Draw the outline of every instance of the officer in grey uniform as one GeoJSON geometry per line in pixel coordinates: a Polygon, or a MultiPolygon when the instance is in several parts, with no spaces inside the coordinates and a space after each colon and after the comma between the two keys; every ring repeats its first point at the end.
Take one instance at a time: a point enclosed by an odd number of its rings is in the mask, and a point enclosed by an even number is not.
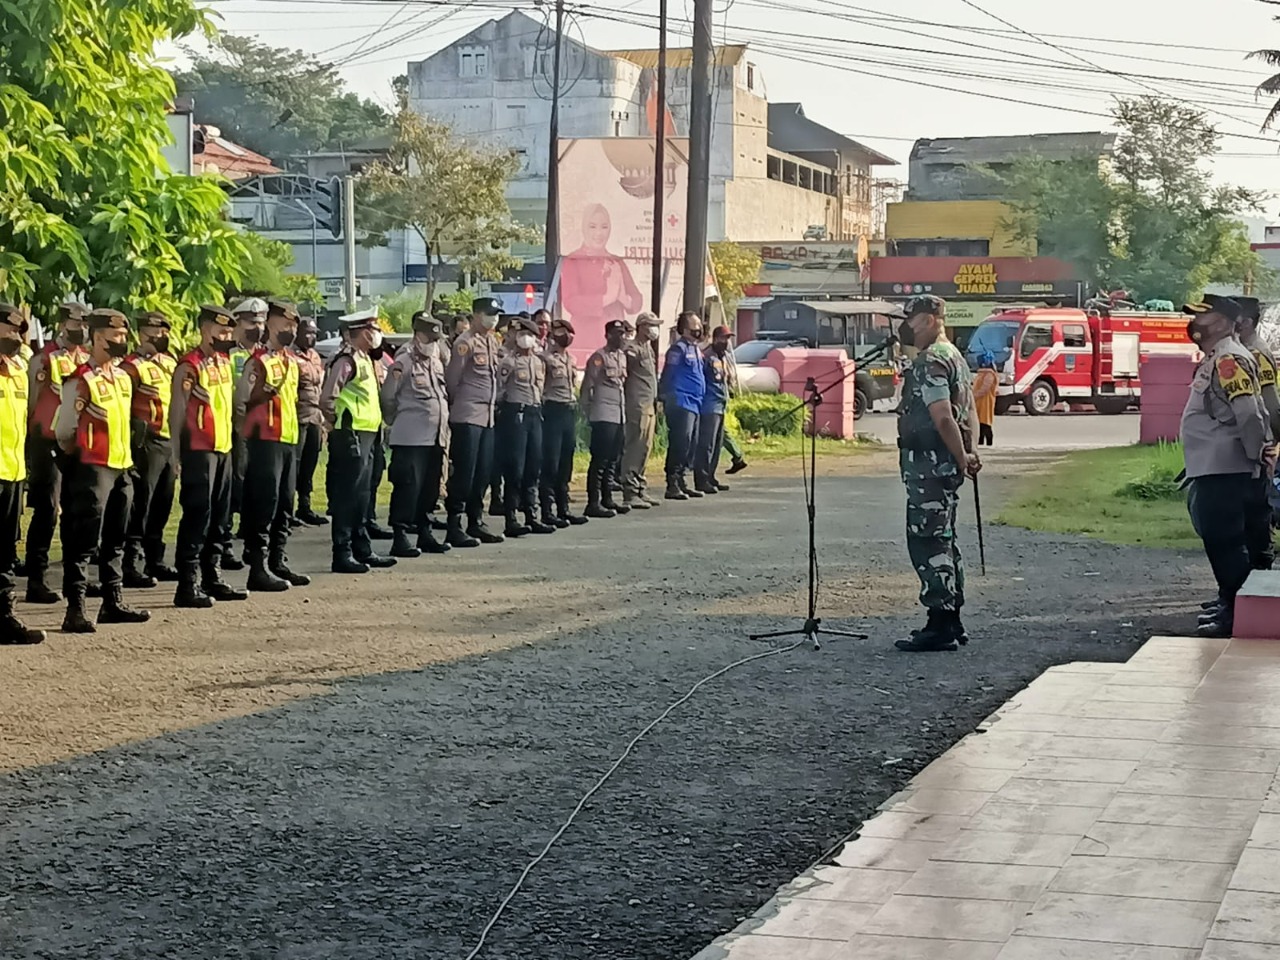
{"type": "Polygon", "coordinates": [[[391,454],[389,474],[392,485],[390,518],[394,533],[392,557],[414,558],[426,553],[447,553],[450,545],[434,539],[430,515],[438,501],[449,437],[449,409],[444,371],[448,351],[442,340],[443,322],[423,310],[413,315],[413,339],[401,348],[379,392],[384,421],[389,427],[391,454]]]}
{"type": "Polygon", "coordinates": [[[494,456],[494,417],[497,394],[500,343],[494,334],[501,308],[500,302],[491,298],[479,298],[474,301],[471,327],[456,339],[445,371],[450,403],[449,419],[451,436],[450,453],[451,468],[447,497],[448,524],[447,542],[454,547],[474,547],[481,543],[493,544],[503,542],[504,538],[489,531],[484,522],[484,495],[489,485],[494,456]]]}
{"type": "Polygon", "coordinates": [[[543,403],[543,437],[544,453],[540,484],[542,523],[551,523],[560,528],[588,523],[586,517],[570,513],[569,489],[572,478],[577,436],[577,406],[575,400],[577,368],[569,349],[573,342],[575,333],[572,322],[562,318],[551,322],[549,330],[549,344],[542,356],[545,368],[543,403]]]}
{"type": "MultiPolygon", "coordinates": [[[[488,512],[490,516],[505,517],[506,512],[504,491],[505,463],[501,449],[501,439],[495,411],[494,441],[495,445],[494,459],[489,480],[490,503],[488,512]]],[[[494,335],[499,343],[498,359],[503,358],[514,349],[514,322],[518,317],[505,313],[499,315],[494,335]]]]}
{"type": "Polygon", "coordinates": [[[1188,507],[1193,527],[1202,541],[1218,586],[1218,605],[1207,610],[1196,633],[1203,637],[1230,637],[1233,629],[1234,600],[1252,570],[1246,530],[1250,499],[1255,495],[1258,478],[1267,473],[1275,455],[1259,385],[1258,369],[1252,355],[1233,335],[1241,307],[1231,298],[1208,295],[1182,309],[1193,318],[1188,322],[1188,335],[1205,354],[1196,370],[1181,425],[1188,490],[1188,507]]]}
{"type": "Polygon", "coordinates": [[[645,471],[655,438],[657,389],[658,384],[656,346],[660,331],[660,322],[655,314],[643,311],[636,319],[637,335],[635,340],[626,344],[627,372],[625,387],[625,421],[623,454],[621,467],[624,504],[640,510],[660,505],[661,501],[648,495],[645,471]]]}
{"type": "Polygon", "coordinates": [[[627,358],[623,347],[626,325],[623,321],[613,320],[605,324],[606,345],[588,359],[582,390],[581,402],[591,428],[590,457],[587,479],[588,505],[584,514],[591,518],[610,518],[630,511],[630,506],[614,501],[611,482],[619,470],[624,439],[625,419],[625,385],[627,378],[627,358]]]}
{"type": "Polygon", "coordinates": [[[515,320],[516,333],[511,347],[502,357],[499,367],[499,391],[496,412],[496,435],[504,470],[506,536],[519,537],[529,533],[546,534],[555,532],[556,526],[540,521],[537,516],[538,487],[543,457],[543,426],[542,407],[546,369],[544,360],[537,352],[537,324],[530,317],[515,320]],[[524,512],[524,525],[518,521],[518,512],[524,512]]]}
{"type": "MultiPolygon", "coordinates": [[[[1261,315],[1261,304],[1257,298],[1238,297],[1234,298],[1241,307],[1241,316],[1237,323],[1237,338],[1253,357],[1258,370],[1260,392],[1273,439],[1280,439],[1280,394],[1277,390],[1277,366],[1275,356],[1259,335],[1258,326],[1261,315]]],[[[1254,569],[1270,570],[1274,563],[1274,544],[1272,530],[1271,492],[1273,488],[1272,478],[1269,471],[1264,471],[1257,481],[1254,495],[1250,502],[1247,520],[1247,533],[1251,563],[1254,569]]]]}

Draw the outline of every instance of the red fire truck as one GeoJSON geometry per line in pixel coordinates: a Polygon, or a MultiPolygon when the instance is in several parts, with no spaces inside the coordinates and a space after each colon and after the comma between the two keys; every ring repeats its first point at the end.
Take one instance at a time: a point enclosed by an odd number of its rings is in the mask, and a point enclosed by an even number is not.
{"type": "Polygon", "coordinates": [[[1088,305],[1090,309],[1013,307],[994,314],[978,326],[966,347],[966,356],[974,369],[985,352],[993,354],[1001,377],[996,409],[1001,413],[1020,402],[1031,416],[1048,413],[1059,401],[1091,405],[1104,414],[1120,414],[1141,398],[1141,367],[1151,355],[1178,355],[1198,359],[1199,351],[1186,337],[1186,317],[1178,313],[1114,309],[1101,305],[1088,305]]]}

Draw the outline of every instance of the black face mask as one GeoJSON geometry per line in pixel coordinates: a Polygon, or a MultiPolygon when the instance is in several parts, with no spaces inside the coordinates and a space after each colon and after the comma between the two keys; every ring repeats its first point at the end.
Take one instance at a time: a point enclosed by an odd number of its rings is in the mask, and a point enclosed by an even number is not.
{"type": "Polygon", "coordinates": [[[385,350],[385,346],[379,345],[378,347],[372,348],[367,352],[370,359],[377,360],[383,357],[385,350]]]}
{"type": "Polygon", "coordinates": [[[557,345],[561,347],[568,347],[572,341],[571,335],[561,333],[559,334],[554,334],[552,338],[557,345]]]}
{"type": "Polygon", "coordinates": [[[125,357],[129,351],[129,347],[127,341],[112,341],[107,344],[106,348],[109,356],[117,359],[125,357]]]}
{"type": "Polygon", "coordinates": [[[249,345],[257,344],[262,342],[265,331],[255,327],[242,332],[242,342],[249,345]]]}
{"type": "Polygon", "coordinates": [[[85,342],[85,332],[82,328],[75,330],[66,330],[63,335],[63,339],[70,345],[83,345],[85,342]]]}
{"type": "Polygon", "coordinates": [[[294,343],[295,339],[295,332],[288,330],[280,331],[275,334],[275,340],[280,347],[288,347],[294,343]]]}
{"type": "Polygon", "coordinates": [[[170,338],[166,335],[160,335],[151,338],[151,342],[157,351],[163,353],[167,353],[170,347],[170,338]]]}
{"type": "Polygon", "coordinates": [[[688,330],[688,337],[694,341],[701,341],[704,333],[700,327],[698,328],[692,328],[688,330]]]}
{"type": "Polygon", "coordinates": [[[909,321],[903,321],[899,327],[897,333],[899,343],[903,346],[907,347],[914,346],[915,342],[915,335],[909,321]]]}
{"type": "Polygon", "coordinates": [[[4,337],[0,339],[0,355],[7,356],[12,356],[17,354],[21,346],[22,340],[17,337],[4,337]]]}
{"type": "Polygon", "coordinates": [[[215,352],[223,354],[229,354],[233,348],[234,340],[230,338],[221,338],[212,340],[212,345],[215,352]]]}

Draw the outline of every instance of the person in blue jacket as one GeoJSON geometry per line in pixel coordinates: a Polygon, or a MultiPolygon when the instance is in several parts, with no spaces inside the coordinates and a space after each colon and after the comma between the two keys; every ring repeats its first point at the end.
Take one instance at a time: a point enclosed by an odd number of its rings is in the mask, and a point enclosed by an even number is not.
{"type": "Polygon", "coordinates": [[[689,488],[685,479],[686,471],[692,468],[699,419],[706,388],[703,359],[700,348],[703,332],[703,321],[696,312],[681,313],[677,321],[678,340],[667,351],[659,385],[659,395],[662,400],[668,429],[668,448],[665,467],[667,483],[665,499],[680,500],[702,496],[700,492],[689,488]]]}
{"type": "Polygon", "coordinates": [[[724,424],[731,384],[731,358],[727,355],[732,334],[728,326],[719,326],[713,331],[711,344],[704,353],[704,377],[706,386],[700,413],[694,475],[696,490],[707,495],[717,494],[722,489],[716,476],[725,433],[724,424]]]}

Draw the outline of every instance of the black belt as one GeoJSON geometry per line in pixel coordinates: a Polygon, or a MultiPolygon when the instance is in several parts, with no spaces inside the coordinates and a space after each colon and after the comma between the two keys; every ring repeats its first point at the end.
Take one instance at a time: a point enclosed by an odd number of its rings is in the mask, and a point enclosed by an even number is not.
{"type": "Polygon", "coordinates": [[[501,401],[498,406],[505,410],[523,413],[528,412],[540,411],[542,406],[535,404],[522,404],[505,401],[501,401]]]}

